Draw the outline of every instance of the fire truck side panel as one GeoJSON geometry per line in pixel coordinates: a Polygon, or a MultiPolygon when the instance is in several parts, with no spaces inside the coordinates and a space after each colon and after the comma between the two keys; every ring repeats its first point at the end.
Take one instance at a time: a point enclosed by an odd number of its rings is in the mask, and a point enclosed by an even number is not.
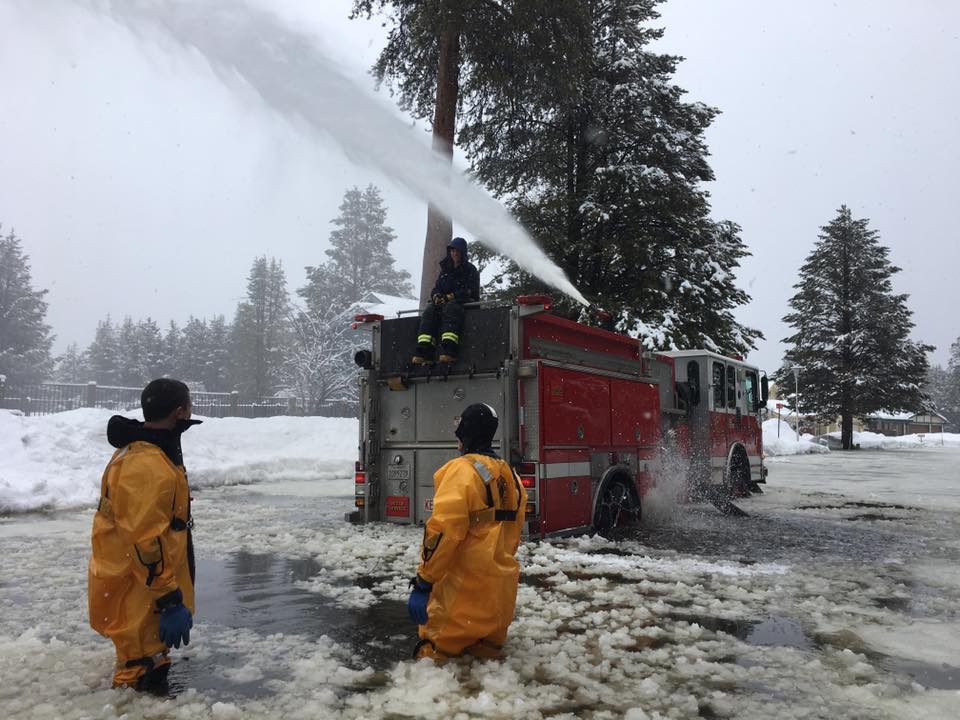
{"type": "Polygon", "coordinates": [[[658,384],[610,378],[612,440],[614,445],[618,445],[655,447],[660,442],[660,403],[658,384]]]}
{"type": "Polygon", "coordinates": [[[610,387],[609,378],[601,376],[553,367],[543,366],[540,373],[542,418],[541,425],[542,444],[545,449],[554,446],[606,446],[610,444],[610,387]]]}
{"type": "Polygon", "coordinates": [[[548,456],[549,460],[542,467],[541,482],[540,531],[544,533],[588,527],[592,520],[592,484],[590,472],[590,453],[586,450],[566,450],[559,454],[555,451],[548,456]]]}

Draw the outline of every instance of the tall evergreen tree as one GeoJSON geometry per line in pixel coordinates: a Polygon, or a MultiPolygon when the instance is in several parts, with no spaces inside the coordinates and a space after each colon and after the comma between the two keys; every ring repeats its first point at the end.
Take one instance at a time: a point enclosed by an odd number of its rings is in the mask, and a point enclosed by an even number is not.
{"type": "MultiPolygon", "coordinates": [[[[746,252],[736,224],[710,220],[708,196],[701,183],[713,179],[703,135],[718,111],[702,104],[683,102],[683,90],[670,82],[679,58],[653,53],[648,46],[663,33],[646,25],[656,16],[656,0],[558,1],[533,0],[480,3],[465,1],[439,4],[459,8],[464,22],[460,96],[462,108],[458,141],[468,154],[474,174],[507,204],[582,293],[615,314],[619,330],[636,334],[650,348],[708,347],[730,353],[746,353],[762,334],[736,322],[730,311],[750,298],[734,284],[733,272],[746,252]]],[[[425,117],[436,79],[430,68],[437,49],[437,21],[425,17],[428,3],[390,3],[399,17],[419,22],[397,23],[374,71],[397,82],[403,103],[425,117]]],[[[509,262],[494,284],[512,294],[546,289],[524,269],[509,262]]],[[[574,317],[581,309],[563,299],[556,307],[574,317]]]]}
{"type": "Polygon", "coordinates": [[[264,256],[255,259],[248,278],[246,299],[238,305],[232,331],[232,357],[237,388],[242,392],[258,397],[269,395],[281,383],[281,372],[285,351],[289,338],[289,300],[282,263],[273,258],[269,260],[264,256]]]}
{"type": "Polygon", "coordinates": [[[331,248],[325,251],[330,260],[320,267],[307,267],[308,285],[299,293],[306,298],[310,307],[319,308],[325,313],[331,301],[340,306],[345,307],[361,300],[367,292],[378,291],[399,296],[409,296],[412,292],[409,273],[395,268],[389,245],[396,237],[394,231],[386,223],[386,212],[380,192],[375,186],[370,185],[363,191],[356,187],[347,190],[339,208],[340,214],[332,222],[336,227],[330,234],[331,248]]]}
{"type": "Polygon", "coordinates": [[[878,233],[868,227],[868,219],[854,219],[846,206],[840,207],[837,217],[821,229],[819,240],[801,268],[796,294],[790,299],[791,312],[783,318],[796,332],[782,341],[788,345],[784,365],[774,376],[779,388],[794,388],[792,366],[797,366],[803,409],[825,418],[841,417],[841,447],[851,449],[853,418],[881,410],[920,411],[926,399],[922,391],[928,367],[926,355],[933,347],[909,340],[913,325],[906,295],[893,293],[891,277],[900,270],[888,261],[888,249],[880,244],[878,233]]]}
{"type": "Polygon", "coordinates": [[[80,349],[76,343],[71,343],[60,356],[56,358],[53,377],[57,382],[66,383],[86,383],[92,379],[90,366],[85,352],[80,349]]]}
{"type": "Polygon", "coordinates": [[[47,379],[53,368],[50,351],[53,339],[49,327],[45,322],[47,304],[44,298],[47,290],[33,290],[28,256],[22,250],[20,238],[11,230],[6,236],[0,235],[0,375],[5,375],[8,383],[36,383],[47,379]]]}
{"type": "Polygon", "coordinates": [[[223,392],[232,388],[229,375],[230,359],[230,337],[231,329],[223,315],[216,315],[208,322],[208,340],[207,347],[204,357],[204,364],[202,380],[207,390],[215,392],[223,392]]]}
{"type": "Polygon", "coordinates": [[[116,330],[109,315],[106,319],[98,323],[94,338],[87,350],[87,358],[94,381],[102,385],[115,385],[120,384],[120,356],[119,343],[116,330]]]}

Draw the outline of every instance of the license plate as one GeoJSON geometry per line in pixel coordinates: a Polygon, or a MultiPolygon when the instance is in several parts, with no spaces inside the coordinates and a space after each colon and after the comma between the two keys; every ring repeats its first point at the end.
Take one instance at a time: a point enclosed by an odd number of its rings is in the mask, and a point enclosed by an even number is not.
{"type": "Polygon", "coordinates": [[[410,465],[404,465],[402,466],[387,466],[387,480],[410,480],[410,465]]]}

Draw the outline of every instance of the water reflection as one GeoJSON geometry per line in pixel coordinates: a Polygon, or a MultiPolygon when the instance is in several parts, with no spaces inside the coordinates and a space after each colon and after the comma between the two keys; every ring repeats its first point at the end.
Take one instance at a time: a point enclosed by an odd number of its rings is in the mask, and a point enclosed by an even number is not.
{"type": "MultiPolygon", "coordinates": [[[[405,603],[386,599],[361,609],[336,606],[328,597],[297,587],[296,583],[322,575],[324,569],[311,558],[288,558],[275,555],[239,552],[226,560],[198,559],[197,609],[199,621],[239,629],[249,629],[262,636],[282,633],[315,639],[325,635],[353,651],[351,665],[354,669],[370,668],[384,670],[409,657],[416,640],[416,628],[408,618],[405,603]]],[[[261,678],[224,687],[224,677],[209,671],[215,666],[233,668],[248,665],[251,659],[243,652],[221,651],[201,661],[180,657],[169,677],[172,694],[190,688],[216,695],[230,694],[251,697],[272,694],[267,684],[277,676],[271,675],[269,658],[264,658],[261,678]]],[[[355,580],[357,585],[370,585],[379,580],[366,577],[355,580]]]]}

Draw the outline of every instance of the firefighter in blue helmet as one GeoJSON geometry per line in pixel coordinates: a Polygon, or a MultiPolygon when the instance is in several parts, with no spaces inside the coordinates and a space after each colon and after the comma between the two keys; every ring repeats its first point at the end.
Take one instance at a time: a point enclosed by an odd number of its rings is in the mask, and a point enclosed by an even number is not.
{"type": "Polygon", "coordinates": [[[520,542],[527,500],[526,492],[507,462],[497,456],[491,446],[498,424],[496,412],[487,404],[472,404],[463,411],[456,431],[462,455],[447,463],[434,474],[435,490],[433,512],[425,527],[419,564],[408,602],[408,613],[420,626],[415,657],[429,657],[438,661],[464,654],[487,658],[500,656],[514,614],[519,576],[519,564],[515,557],[520,542]]]}
{"type": "Polygon", "coordinates": [[[413,364],[429,363],[434,359],[438,330],[440,334],[440,353],[437,359],[441,362],[452,363],[456,361],[459,351],[464,315],[463,303],[478,301],[480,296],[480,279],[478,270],[468,259],[467,243],[463,237],[456,237],[447,245],[447,254],[440,263],[441,272],[431,293],[431,301],[422,313],[417,341],[417,348],[412,360],[413,364]]]}

